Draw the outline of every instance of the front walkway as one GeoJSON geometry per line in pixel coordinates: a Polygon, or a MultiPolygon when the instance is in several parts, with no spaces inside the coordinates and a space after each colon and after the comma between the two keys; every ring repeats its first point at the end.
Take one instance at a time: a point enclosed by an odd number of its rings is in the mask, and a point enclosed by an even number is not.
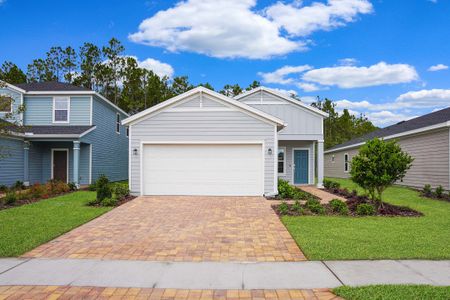
{"type": "Polygon", "coordinates": [[[330,202],[330,201],[334,199],[338,199],[344,201],[346,201],[346,199],[340,196],[335,195],[324,190],[318,188],[314,186],[306,185],[308,186],[299,186],[300,189],[313,195],[319,198],[322,204],[326,204],[330,202]]]}
{"type": "Polygon", "coordinates": [[[247,261],[251,262],[264,261],[303,261],[305,257],[272,209],[262,197],[235,197],[161,196],[159,197],[139,197],[86,224],[79,227],[62,236],[27,253],[22,257],[65,258],[86,258],[126,260],[174,261],[247,261]]]}

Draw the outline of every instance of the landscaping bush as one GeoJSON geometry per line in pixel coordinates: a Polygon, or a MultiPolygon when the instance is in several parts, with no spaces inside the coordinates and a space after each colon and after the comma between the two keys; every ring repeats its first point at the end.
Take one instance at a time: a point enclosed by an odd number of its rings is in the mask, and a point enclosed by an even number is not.
{"type": "Polygon", "coordinates": [[[70,190],[71,191],[76,191],[77,189],[77,187],[75,183],[71,182],[67,184],[69,185],[68,186],[70,190]]]}
{"type": "Polygon", "coordinates": [[[425,186],[424,186],[422,191],[423,195],[427,197],[431,197],[432,195],[432,189],[430,184],[425,184],[425,186]]]}
{"type": "Polygon", "coordinates": [[[343,201],[338,199],[334,199],[329,202],[330,207],[333,212],[338,213],[342,215],[348,215],[349,211],[347,204],[343,201]]]}
{"type": "Polygon", "coordinates": [[[52,195],[56,195],[69,192],[71,190],[70,189],[69,185],[61,181],[57,180],[50,180],[46,183],[46,187],[48,194],[52,195]]]}
{"type": "Polygon", "coordinates": [[[364,203],[363,204],[359,204],[356,209],[356,213],[361,216],[363,216],[374,215],[376,212],[376,210],[374,206],[370,204],[364,203]]]}
{"type": "Polygon", "coordinates": [[[128,196],[130,193],[129,189],[126,186],[118,184],[119,185],[115,185],[113,189],[113,193],[115,194],[116,198],[120,200],[128,196]]]}
{"type": "Polygon", "coordinates": [[[24,183],[21,181],[17,181],[13,184],[12,189],[18,190],[21,190],[25,188],[24,183]]]}
{"type": "Polygon", "coordinates": [[[284,215],[288,214],[289,210],[289,207],[287,203],[283,201],[279,206],[278,209],[279,209],[279,213],[282,215],[284,215]]]}
{"type": "Polygon", "coordinates": [[[8,188],[6,185],[0,185],[0,193],[4,193],[8,192],[9,189],[8,188]]]}
{"type": "Polygon", "coordinates": [[[304,214],[304,210],[301,206],[299,201],[297,199],[294,204],[292,206],[292,211],[298,213],[300,215],[304,214]]]}
{"type": "Polygon", "coordinates": [[[13,205],[15,204],[17,200],[17,196],[15,192],[16,191],[9,191],[5,196],[3,199],[5,205],[13,205]]]}
{"type": "Polygon", "coordinates": [[[116,206],[118,204],[118,200],[116,198],[112,197],[113,198],[106,198],[104,199],[100,202],[101,206],[105,206],[107,207],[112,206],[116,206]]]}
{"type": "Polygon", "coordinates": [[[331,188],[336,189],[340,189],[341,186],[340,183],[332,181],[331,184],[331,188]]]}
{"type": "Polygon", "coordinates": [[[29,190],[27,195],[33,199],[37,199],[42,198],[46,195],[48,196],[48,192],[46,186],[38,183],[32,185],[29,190]]]}
{"type": "Polygon", "coordinates": [[[96,183],[95,181],[94,183],[93,183],[88,186],[88,190],[91,191],[96,191],[97,188],[96,183]]]}
{"type": "Polygon", "coordinates": [[[288,181],[282,179],[278,179],[278,194],[280,198],[285,199],[289,199],[293,197],[294,191],[294,187],[290,185],[288,181]]]}
{"type": "Polygon", "coordinates": [[[435,194],[437,198],[442,198],[443,196],[444,190],[442,186],[441,185],[439,186],[435,189],[435,194]]]}
{"type": "Polygon", "coordinates": [[[324,208],[320,203],[318,200],[314,199],[308,199],[306,203],[306,207],[313,213],[318,214],[323,214],[325,213],[325,209],[324,208]]]}
{"type": "Polygon", "coordinates": [[[332,188],[332,181],[327,179],[324,179],[323,181],[323,185],[325,189],[329,189],[332,188]]]}
{"type": "Polygon", "coordinates": [[[111,188],[109,184],[109,180],[105,175],[101,175],[97,181],[96,183],[97,193],[97,197],[96,195],[97,201],[98,203],[107,198],[111,198],[112,196],[112,192],[111,188]]]}

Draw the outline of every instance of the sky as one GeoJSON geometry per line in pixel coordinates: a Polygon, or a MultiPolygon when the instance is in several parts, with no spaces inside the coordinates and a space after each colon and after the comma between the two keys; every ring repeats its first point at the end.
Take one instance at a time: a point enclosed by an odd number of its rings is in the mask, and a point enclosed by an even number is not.
{"type": "Polygon", "coordinates": [[[34,1],[0,0],[0,16],[2,23],[0,30],[0,63],[11,60],[23,69],[35,58],[43,57],[51,46],[71,46],[77,48],[85,42],[103,45],[112,37],[118,38],[126,48],[126,55],[136,56],[142,67],[154,70],[158,74],[172,77],[186,75],[193,84],[209,82],[218,90],[228,83],[247,86],[254,80],[261,81],[262,85],[288,93],[294,93],[307,103],[319,97],[335,100],[338,110],[346,108],[356,115],[363,113],[378,126],[382,127],[450,106],[450,0],[368,0],[262,1],[250,0],[116,1],[79,0],[75,1],[34,1]]]}

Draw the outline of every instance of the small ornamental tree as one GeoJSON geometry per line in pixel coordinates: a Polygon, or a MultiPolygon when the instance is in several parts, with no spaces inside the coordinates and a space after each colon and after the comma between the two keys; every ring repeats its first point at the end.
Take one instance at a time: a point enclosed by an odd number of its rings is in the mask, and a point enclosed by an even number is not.
{"type": "Polygon", "coordinates": [[[382,194],[386,188],[392,185],[397,181],[402,180],[406,174],[407,170],[412,166],[413,158],[405,152],[403,152],[400,146],[394,141],[386,141],[376,138],[365,143],[359,150],[359,154],[354,157],[351,162],[351,168],[350,172],[352,181],[356,183],[363,188],[369,193],[369,197],[380,207],[382,207],[382,194]]]}

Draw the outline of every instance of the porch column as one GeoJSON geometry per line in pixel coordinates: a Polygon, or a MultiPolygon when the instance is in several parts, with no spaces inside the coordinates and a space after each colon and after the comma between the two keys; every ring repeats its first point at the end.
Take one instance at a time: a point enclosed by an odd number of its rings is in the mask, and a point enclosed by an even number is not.
{"type": "Polygon", "coordinates": [[[25,186],[29,186],[29,152],[30,142],[26,141],[24,141],[24,147],[23,145],[24,155],[24,171],[23,178],[24,184],[25,186]]]}
{"type": "Polygon", "coordinates": [[[324,141],[322,140],[318,140],[317,143],[318,147],[317,148],[317,179],[318,177],[317,186],[319,188],[323,187],[324,169],[324,141]]]}
{"type": "Polygon", "coordinates": [[[80,142],[78,141],[74,141],[73,144],[74,145],[73,150],[73,182],[77,187],[78,189],[79,185],[79,167],[80,147],[80,142]]]}

